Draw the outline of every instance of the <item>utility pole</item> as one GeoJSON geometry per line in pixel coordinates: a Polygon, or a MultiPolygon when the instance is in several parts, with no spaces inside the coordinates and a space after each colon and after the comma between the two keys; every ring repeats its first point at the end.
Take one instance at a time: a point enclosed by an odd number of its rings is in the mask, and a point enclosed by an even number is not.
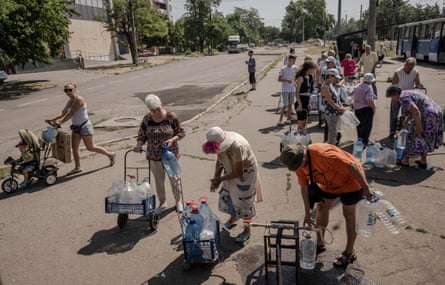
{"type": "Polygon", "coordinates": [[[338,6],[337,19],[336,34],[338,35],[340,33],[341,19],[341,11],[342,1],[340,0],[338,0],[338,6]]]}
{"type": "Polygon", "coordinates": [[[393,44],[395,31],[396,17],[397,13],[398,13],[396,5],[396,0],[392,0],[392,11],[393,9],[392,17],[391,34],[390,46],[389,47],[392,52],[393,49],[393,44]]]}
{"type": "Polygon", "coordinates": [[[133,64],[138,64],[138,58],[137,43],[137,39],[135,23],[134,14],[133,4],[133,0],[129,0],[129,5],[130,21],[132,33],[133,49],[132,54],[133,54],[132,58],[133,60],[133,64]]]}
{"type": "Polygon", "coordinates": [[[368,31],[368,42],[367,42],[371,47],[372,50],[375,50],[376,27],[376,4],[377,0],[369,0],[369,12],[368,31]]]}

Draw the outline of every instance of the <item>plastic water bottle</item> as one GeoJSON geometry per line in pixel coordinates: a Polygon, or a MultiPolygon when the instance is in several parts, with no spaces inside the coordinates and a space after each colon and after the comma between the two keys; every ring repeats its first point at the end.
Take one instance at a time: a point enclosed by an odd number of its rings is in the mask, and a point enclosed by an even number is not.
{"type": "Polygon", "coordinates": [[[203,218],[205,220],[212,216],[212,212],[210,208],[207,203],[207,197],[203,196],[204,197],[200,197],[200,201],[199,212],[200,214],[203,218]]]}
{"type": "Polygon", "coordinates": [[[378,154],[377,152],[377,157],[374,165],[378,168],[384,168],[386,164],[385,158],[386,160],[386,154],[384,145],[382,145],[379,149],[378,154]]]}
{"type": "Polygon", "coordinates": [[[304,235],[304,239],[300,242],[300,267],[303,269],[311,270],[315,268],[316,250],[316,243],[311,237],[310,233],[304,232],[303,235],[304,235]]]}
{"type": "Polygon", "coordinates": [[[353,150],[353,156],[359,160],[361,163],[362,159],[362,154],[364,146],[362,139],[363,138],[358,138],[356,142],[354,143],[353,150]]]}
{"type": "Polygon", "coordinates": [[[380,199],[377,203],[375,207],[375,212],[377,216],[388,229],[392,234],[399,234],[400,230],[407,226],[407,222],[405,219],[390,201],[382,199],[380,199]]]}
{"type": "Polygon", "coordinates": [[[401,161],[403,157],[404,150],[398,147],[397,145],[397,141],[395,141],[393,146],[396,152],[396,159],[397,161],[401,161]]]}
{"type": "Polygon", "coordinates": [[[184,208],[183,212],[185,216],[190,216],[191,214],[193,202],[193,200],[188,200],[190,201],[186,201],[186,204],[184,208]]]}
{"type": "Polygon", "coordinates": [[[195,220],[189,220],[189,222],[186,228],[185,234],[184,237],[184,241],[194,241],[199,240],[200,236],[201,227],[197,224],[195,220]]]}
{"type": "Polygon", "coordinates": [[[404,129],[403,129],[398,133],[397,140],[397,147],[403,150],[405,149],[406,143],[406,137],[408,133],[408,130],[404,129]]]}
{"type": "Polygon", "coordinates": [[[366,150],[366,159],[365,164],[371,166],[371,167],[374,166],[377,156],[378,150],[376,146],[373,142],[370,142],[366,150]]]}
{"type": "Polygon", "coordinates": [[[356,208],[357,214],[357,234],[368,237],[372,234],[372,229],[374,224],[376,223],[375,203],[380,199],[374,195],[372,200],[363,199],[359,202],[356,208]]]}
{"type": "Polygon", "coordinates": [[[394,148],[387,148],[385,152],[385,166],[389,168],[393,168],[396,166],[397,154],[394,148]]]}
{"type": "Polygon", "coordinates": [[[190,214],[190,220],[194,220],[199,226],[201,230],[204,221],[203,217],[200,215],[199,210],[197,205],[193,205],[190,214]]]}
{"type": "Polygon", "coordinates": [[[167,145],[168,144],[164,144],[163,146],[161,159],[164,167],[169,177],[179,177],[181,172],[180,166],[178,161],[176,158],[175,154],[168,150],[167,145]]]}
{"type": "Polygon", "coordinates": [[[295,143],[298,143],[305,146],[309,145],[311,142],[311,138],[310,134],[305,131],[304,132],[296,131],[294,134],[295,139],[295,143]]]}

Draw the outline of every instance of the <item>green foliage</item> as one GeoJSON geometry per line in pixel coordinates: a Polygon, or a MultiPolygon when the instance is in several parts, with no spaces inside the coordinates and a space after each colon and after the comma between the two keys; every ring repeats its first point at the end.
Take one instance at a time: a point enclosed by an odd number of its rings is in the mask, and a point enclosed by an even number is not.
{"type": "Polygon", "coordinates": [[[226,16],[227,21],[235,35],[239,33],[242,43],[259,43],[261,38],[260,33],[264,25],[261,18],[260,18],[258,10],[254,8],[246,9],[235,7],[234,12],[226,16]]]}
{"type": "Polygon", "coordinates": [[[0,10],[0,58],[8,58],[17,64],[23,65],[29,61],[36,65],[39,62],[49,63],[59,52],[61,48],[69,39],[69,19],[65,17],[65,14],[75,14],[75,11],[67,7],[74,1],[62,0],[2,0],[0,10]]]}

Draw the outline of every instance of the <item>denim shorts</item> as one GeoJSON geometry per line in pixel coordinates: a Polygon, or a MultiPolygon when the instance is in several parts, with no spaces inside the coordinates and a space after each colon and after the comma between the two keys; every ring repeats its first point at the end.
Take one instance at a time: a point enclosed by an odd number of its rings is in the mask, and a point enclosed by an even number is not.
{"type": "Polygon", "coordinates": [[[79,136],[92,136],[94,133],[94,128],[90,120],[88,120],[88,122],[83,125],[80,129],[80,131],[73,131],[73,133],[77,133],[81,135],[79,136]]]}

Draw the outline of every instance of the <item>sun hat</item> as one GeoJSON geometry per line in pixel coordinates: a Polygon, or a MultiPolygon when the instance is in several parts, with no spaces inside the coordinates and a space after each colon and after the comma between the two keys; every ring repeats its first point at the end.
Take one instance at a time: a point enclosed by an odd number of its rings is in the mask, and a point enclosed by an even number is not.
{"type": "Polygon", "coordinates": [[[339,75],[339,74],[337,70],[334,68],[330,68],[332,69],[327,69],[325,75],[332,75],[339,79],[343,78],[339,75]]]}
{"type": "Polygon", "coordinates": [[[328,59],[327,57],[326,62],[334,62],[335,63],[336,62],[336,58],[332,56],[328,56],[328,59]]]}
{"type": "Polygon", "coordinates": [[[370,83],[374,83],[376,80],[373,74],[371,73],[367,73],[365,74],[364,74],[363,78],[363,82],[370,83]]]}
{"type": "Polygon", "coordinates": [[[299,168],[303,160],[304,154],[304,147],[300,144],[291,144],[284,147],[284,148],[281,153],[280,158],[283,164],[287,166],[289,170],[294,171],[299,168]]]}
{"type": "Polygon", "coordinates": [[[224,152],[231,146],[233,142],[233,138],[230,134],[230,133],[224,131],[219,127],[212,127],[207,131],[206,136],[207,141],[203,144],[203,151],[206,153],[217,153],[224,152]]]}

